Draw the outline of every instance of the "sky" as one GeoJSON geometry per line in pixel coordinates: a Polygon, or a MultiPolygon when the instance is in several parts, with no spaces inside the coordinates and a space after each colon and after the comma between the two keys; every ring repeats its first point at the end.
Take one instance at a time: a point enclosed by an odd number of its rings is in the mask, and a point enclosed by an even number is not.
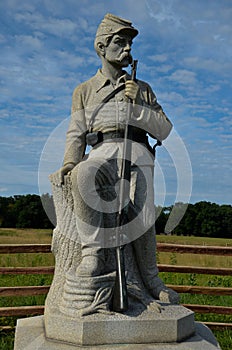
{"type": "Polygon", "coordinates": [[[95,1],[87,0],[23,0],[1,0],[0,5],[0,127],[0,196],[6,197],[20,194],[45,193],[51,191],[47,174],[56,170],[62,164],[64,141],[70,115],[72,93],[75,87],[95,74],[100,65],[100,61],[93,48],[93,43],[97,27],[105,14],[109,12],[130,20],[139,31],[139,35],[134,39],[132,51],[133,57],[139,60],[137,77],[149,83],[174,127],[170,136],[157,151],[156,181],[157,201],[162,197],[164,202],[169,205],[177,201],[195,203],[201,201],[206,201],[222,204],[232,204],[232,160],[231,156],[232,142],[232,23],[232,2],[228,0],[140,0],[95,1]]]}

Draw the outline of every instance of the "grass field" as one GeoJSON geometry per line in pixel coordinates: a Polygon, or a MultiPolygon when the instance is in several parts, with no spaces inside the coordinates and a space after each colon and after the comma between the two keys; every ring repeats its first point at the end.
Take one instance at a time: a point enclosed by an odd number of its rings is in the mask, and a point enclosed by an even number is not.
{"type": "MultiPolygon", "coordinates": [[[[164,253],[161,252],[156,254],[158,263],[165,264],[212,267],[223,267],[232,268],[232,258],[206,255],[186,254],[164,253]]],[[[183,285],[195,285],[221,287],[232,287],[232,276],[219,276],[207,275],[167,273],[160,273],[165,283],[183,285]]],[[[40,230],[4,229],[0,229],[0,244],[28,244],[51,243],[52,230],[40,230]]],[[[41,254],[0,254],[0,266],[50,266],[54,264],[54,258],[52,254],[41,254]]],[[[2,275],[0,286],[6,286],[41,285],[50,285],[53,276],[47,275],[2,275]]],[[[228,246],[232,246],[232,240],[203,238],[199,237],[167,236],[157,236],[157,242],[184,244],[228,246]]],[[[215,296],[199,295],[181,294],[181,303],[185,303],[211,305],[232,306],[232,296],[215,296]]],[[[44,304],[45,296],[32,296],[28,297],[0,297],[0,307],[30,305],[40,305],[44,304]]],[[[232,350],[232,330],[226,330],[224,331],[213,331],[223,350],[232,350]]],[[[223,322],[232,322],[232,315],[200,314],[195,314],[196,321],[223,322]]],[[[8,333],[0,332],[0,350],[13,350],[14,332],[8,333]]],[[[14,326],[18,317],[0,317],[0,325],[7,325],[14,326]]]]}

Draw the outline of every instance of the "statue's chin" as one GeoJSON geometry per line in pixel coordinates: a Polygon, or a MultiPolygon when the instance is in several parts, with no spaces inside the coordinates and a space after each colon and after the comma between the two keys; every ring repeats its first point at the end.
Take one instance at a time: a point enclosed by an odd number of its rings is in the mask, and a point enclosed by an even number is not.
{"type": "Polygon", "coordinates": [[[129,58],[125,58],[117,62],[120,67],[128,67],[130,63],[131,63],[129,58]]]}
{"type": "Polygon", "coordinates": [[[124,54],[115,62],[121,66],[126,67],[130,64],[132,63],[132,56],[130,55],[124,54]]]}

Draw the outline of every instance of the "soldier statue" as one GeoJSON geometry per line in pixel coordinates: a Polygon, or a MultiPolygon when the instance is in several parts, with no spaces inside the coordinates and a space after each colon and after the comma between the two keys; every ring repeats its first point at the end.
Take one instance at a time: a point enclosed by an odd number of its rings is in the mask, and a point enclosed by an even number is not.
{"type": "MultiPolygon", "coordinates": [[[[66,145],[63,166],[55,173],[51,175],[51,181],[57,188],[65,186],[65,178],[69,178],[70,193],[73,203],[72,213],[80,245],[79,259],[75,266],[71,262],[72,276],[77,280],[86,279],[93,281],[104,276],[113,276],[116,266],[112,253],[117,245],[118,211],[117,207],[120,188],[122,162],[125,158],[124,149],[126,137],[131,144],[130,160],[126,159],[130,166],[129,199],[126,204],[125,217],[120,233],[121,237],[120,246],[126,246],[124,251],[125,263],[125,279],[128,287],[132,261],[136,266],[132,281],[138,280],[140,285],[152,299],[175,304],[179,302],[179,297],[176,292],[166,286],[158,276],[158,270],[156,260],[155,221],[154,202],[154,165],[155,153],[149,142],[148,136],[161,143],[169,134],[172,128],[172,124],[157,101],[156,97],[150,86],[144,81],[134,78],[124,69],[134,62],[131,53],[133,39],[138,35],[138,30],[133,27],[131,22],[111,14],[106,14],[97,30],[94,45],[96,51],[101,60],[102,66],[93,77],[77,86],[73,92],[71,121],[67,132],[66,145]],[[131,131],[129,136],[125,133],[128,117],[131,131]],[[87,146],[90,151],[86,152],[87,146]]],[[[107,308],[111,308],[112,293],[107,308]]],[[[66,293],[71,282],[67,286],[66,293]]]]}

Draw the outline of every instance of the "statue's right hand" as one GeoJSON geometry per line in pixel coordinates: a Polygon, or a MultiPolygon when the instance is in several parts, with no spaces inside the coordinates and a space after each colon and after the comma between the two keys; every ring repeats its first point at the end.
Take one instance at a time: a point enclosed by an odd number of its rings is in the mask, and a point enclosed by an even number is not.
{"type": "Polygon", "coordinates": [[[49,176],[50,181],[55,185],[57,186],[61,186],[64,182],[64,176],[68,174],[67,173],[73,169],[75,165],[72,163],[68,163],[70,164],[67,164],[62,167],[54,173],[53,173],[50,175],[49,176]]]}

